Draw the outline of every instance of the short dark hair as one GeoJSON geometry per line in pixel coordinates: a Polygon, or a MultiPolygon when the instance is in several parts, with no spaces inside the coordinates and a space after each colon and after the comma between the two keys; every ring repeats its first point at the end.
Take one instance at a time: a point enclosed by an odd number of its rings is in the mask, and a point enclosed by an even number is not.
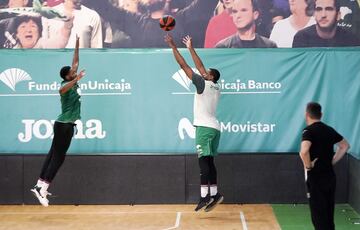
{"type": "Polygon", "coordinates": [[[260,11],[259,6],[258,0],[251,0],[252,8],[253,6],[253,11],[260,11]]]}
{"type": "Polygon", "coordinates": [[[71,69],[71,67],[69,66],[65,66],[63,67],[62,67],[60,71],[60,75],[62,79],[66,80],[66,77],[69,73],[71,69]]]}
{"type": "MultiPolygon", "coordinates": [[[[334,1],[334,5],[337,12],[341,11],[340,10],[340,1],[338,0],[332,0],[334,1]]],[[[316,1],[318,0],[315,0],[314,5],[314,10],[316,6],[316,1]]]]}
{"type": "Polygon", "coordinates": [[[322,109],[320,104],[316,102],[310,102],[307,104],[306,111],[309,115],[311,118],[316,119],[321,119],[322,113],[321,111],[322,109]]]}
{"type": "Polygon", "coordinates": [[[41,17],[31,16],[25,15],[21,15],[23,16],[19,16],[15,17],[14,22],[15,23],[11,25],[12,28],[14,33],[16,34],[17,32],[17,30],[21,23],[32,21],[37,25],[38,29],[38,34],[39,38],[41,37],[42,33],[42,26],[41,17]]]}
{"type": "Polygon", "coordinates": [[[213,82],[216,83],[217,83],[217,82],[220,78],[220,73],[217,69],[211,68],[209,68],[210,72],[210,74],[214,77],[213,82]]]}
{"type": "Polygon", "coordinates": [[[310,17],[313,16],[315,8],[315,0],[305,0],[306,5],[307,5],[305,9],[305,11],[306,15],[310,17]]]}
{"type": "Polygon", "coordinates": [[[251,0],[253,8],[253,11],[260,11],[259,6],[258,0],[251,0]]]}

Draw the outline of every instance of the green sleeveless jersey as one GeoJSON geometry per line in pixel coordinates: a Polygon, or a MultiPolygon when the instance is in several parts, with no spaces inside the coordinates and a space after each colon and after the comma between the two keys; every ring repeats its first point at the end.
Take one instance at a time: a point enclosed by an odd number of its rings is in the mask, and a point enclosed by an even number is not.
{"type": "MultiPolygon", "coordinates": [[[[73,123],[77,120],[81,118],[80,113],[80,108],[81,104],[80,100],[80,96],[78,92],[79,88],[79,84],[75,84],[74,86],[65,93],[61,95],[61,106],[62,112],[58,117],[57,121],[65,123],[73,123]]],[[[70,82],[64,80],[61,84],[61,88],[62,87],[68,83],[70,82]]]]}

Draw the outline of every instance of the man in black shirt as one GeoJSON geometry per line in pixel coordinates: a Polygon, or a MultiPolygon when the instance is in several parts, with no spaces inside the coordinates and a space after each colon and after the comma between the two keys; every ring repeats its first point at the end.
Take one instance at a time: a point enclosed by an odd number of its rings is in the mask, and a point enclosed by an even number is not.
{"type": "Polygon", "coordinates": [[[307,104],[306,113],[306,123],[308,126],[303,130],[300,154],[306,173],[306,182],[310,196],[309,200],[312,222],[316,230],[335,230],[334,217],[336,179],[333,167],[345,154],[349,148],[348,142],[335,130],[331,127],[321,122],[322,113],[321,110],[321,105],[315,102],[311,102],[307,104]],[[338,147],[334,155],[334,145],[338,147]]]}
{"type": "Polygon", "coordinates": [[[294,38],[292,47],[332,47],[355,46],[360,46],[360,39],[354,35],[347,31],[337,26],[337,22],[341,19],[340,9],[340,5],[338,0],[315,0],[315,9],[314,16],[316,21],[316,25],[311,26],[297,32],[294,38]]]}
{"type": "Polygon", "coordinates": [[[256,0],[235,0],[232,7],[231,12],[231,16],[233,17],[233,21],[238,31],[237,33],[226,38],[216,44],[216,48],[277,48],[276,43],[264,37],[259,35],[255,32],[256,28],[255,22],[259,16],[259,9],[256,0]]]}

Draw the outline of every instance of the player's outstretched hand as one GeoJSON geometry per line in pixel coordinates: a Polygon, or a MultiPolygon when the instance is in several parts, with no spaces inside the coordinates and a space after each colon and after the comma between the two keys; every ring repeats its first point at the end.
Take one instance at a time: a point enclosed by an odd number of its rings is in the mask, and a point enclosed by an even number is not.
{"type": "Polygon", "coordinates": [[[167,33],[164,38],[165,42],[168,44],[170,48],[176,48],[176,45],[172,37],[169,33],[167,33]]]}
{"type": "Polygon", "coordinates": [[[188,34],[187,36],[183,38],[182,42],[186,45],[187,48],[193,48],[192,43],[192,39],[188,34]]]}
{"type": "Polygon", "coordinates": [[[84,69],[80,71],[76,78],[77,80],[78,81],[82,79],[85,75],[86,74],[84,69]]]}

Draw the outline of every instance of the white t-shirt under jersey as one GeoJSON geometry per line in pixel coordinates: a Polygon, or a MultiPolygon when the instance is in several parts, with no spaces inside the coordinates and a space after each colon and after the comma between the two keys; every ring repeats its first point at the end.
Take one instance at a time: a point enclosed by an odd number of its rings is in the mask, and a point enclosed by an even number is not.
{"type": "MultiPolygon", "coordinates": [[[[285,19],[281,20],[280,20],[275,24],[270,35],[270,40],[274,41],[277,45],[278,47],[287,48],[291,48],[295,34],[298,32],[291,24],[290,20],[291,16],[285,19]]],[[[308,27],[316,23],[315,19],[311,16],[310,19],[304,28],[308,27]]]]}
{"type": "Polygon", "coordinates": [[[220,130],[220,125],[216,118],[216,110],[220,95],[220,86],[214,82],[205,80],[204,78],[194,73],[193,72],[192,81],[197,89],[194,98],[194,119],[193,126],[199,126],[208,127],[220,130]]]}

